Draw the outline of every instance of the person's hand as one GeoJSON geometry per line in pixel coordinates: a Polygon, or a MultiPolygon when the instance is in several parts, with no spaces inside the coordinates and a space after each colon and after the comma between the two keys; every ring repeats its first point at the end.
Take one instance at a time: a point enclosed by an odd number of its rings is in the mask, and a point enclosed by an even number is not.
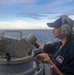
{"type": "Polygon", "coordinates": [[[39,49],[42,50],[43,50],[44,46],[44,44],[39,44],[39,49]]]}
{"type": "Polygon", "coordinates": [[[50,63],[51,61],[51,60],[47,53],[40,53],[42,54],[38,54],[36,57],[39,61],[47,63],[50,63]]]}

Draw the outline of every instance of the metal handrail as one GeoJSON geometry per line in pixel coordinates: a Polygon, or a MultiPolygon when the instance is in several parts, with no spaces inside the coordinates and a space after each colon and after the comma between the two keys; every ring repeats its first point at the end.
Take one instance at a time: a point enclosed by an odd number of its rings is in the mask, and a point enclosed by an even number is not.
{"type": "Polygon", "coordinates": [[[1,35],[5,36],[3,35],[7,32],[19,32],[20,34],[20,40],[22,37],[22,32],[20,31],[13,30],[9,30],[7,31],[3,31],[3,33],[1,35]]]}

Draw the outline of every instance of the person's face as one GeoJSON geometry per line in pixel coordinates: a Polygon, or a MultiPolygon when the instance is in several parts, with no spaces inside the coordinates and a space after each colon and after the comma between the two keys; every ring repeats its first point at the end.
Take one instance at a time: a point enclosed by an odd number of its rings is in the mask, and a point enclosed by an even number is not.
{"type": "Polygon", "coordinates": [[[56,29],[56,26],[53,30],[53,33],[55,38],[59,38],[60,36],[61,31],[61,27],[57,27],[56,29]]]}

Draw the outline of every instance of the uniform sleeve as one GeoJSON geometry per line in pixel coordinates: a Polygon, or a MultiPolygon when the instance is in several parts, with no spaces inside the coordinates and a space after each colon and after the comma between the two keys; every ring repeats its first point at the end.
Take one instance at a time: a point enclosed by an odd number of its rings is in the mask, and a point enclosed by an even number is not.
{"type": "Polygon", "coordinates": [[[74,75],[74,51],[72,52],[71,53],[68,57],[66,61],[65,59],[65,63],[62,68],[62,71],[64,75],[74,75]]]}
{"type": "Polygon", "coordinates": [[[58,44],[58,42],[53,43],[45,44],[43,50],[45,53],[53,53],[56,48],[58,44]]]}

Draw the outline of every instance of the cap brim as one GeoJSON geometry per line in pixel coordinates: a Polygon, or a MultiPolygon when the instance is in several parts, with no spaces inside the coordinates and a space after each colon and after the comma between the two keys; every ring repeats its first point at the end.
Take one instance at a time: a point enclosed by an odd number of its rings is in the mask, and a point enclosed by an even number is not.
{"type": "Polygon", "coordinates": [[[46,24],[50,27],[55,27],[54,23],[48,23],[46,24]]]}
{"type": "Polygon", "coordinates": [[[52,22],[54,23],[47,23],[48,26],[53,28],[58,27],[62,26],[60,25],[62,24],[56,23],[52,22]]]}
{"type": "Polygon", "coordinates": [[[61,18],[58,19],[51,23],[47,23],[48,26],[51,27],[60,27],[62,25],[61,18]]]}

